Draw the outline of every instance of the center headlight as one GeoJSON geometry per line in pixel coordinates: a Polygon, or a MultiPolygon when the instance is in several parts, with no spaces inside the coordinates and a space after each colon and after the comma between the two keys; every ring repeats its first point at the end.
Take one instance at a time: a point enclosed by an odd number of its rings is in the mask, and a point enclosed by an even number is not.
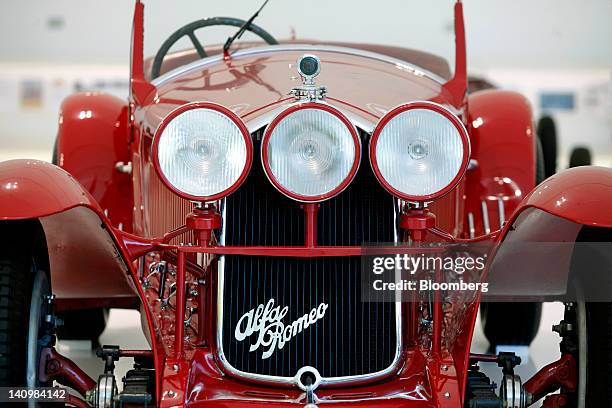
{"type": "Polygon", "coordinates": [[[330,106],[316,103],[307,103],[294,106],[282,112],[267,128],[262,144],[262,159],[267,176],[278,190],[292,199],[304,202],[316,202],[331,198],[346,188],[358,170],[361,153],[361,145],[356,129],[344,115],[330,106]]]}

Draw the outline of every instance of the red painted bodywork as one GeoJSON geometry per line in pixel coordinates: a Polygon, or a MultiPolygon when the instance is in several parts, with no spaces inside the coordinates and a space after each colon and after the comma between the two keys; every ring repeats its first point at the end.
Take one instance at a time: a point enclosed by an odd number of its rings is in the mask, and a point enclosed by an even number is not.
{"type": "MultiPolygon", "coordinates": [[[[316,242],[317,203],[304,205],[307,225],[304,247],[222,247],[211,239],[221,217],[213,208],[194,212],[191,203],[170,191],[157,174],[151,152],[156,131],[171,112],[188,103],[207,101],[225,106],[242,119],[251,133],[268,124],[279,112],[295,102],[286,93],[299,83],[294,63],[304,52],[280,47],[253,55],[234,56],[151,83],[146,79],[143,55],[143,4],[137,0],[134,18],[130,97],[127,102],[104,94],[83,94],[68,98],[62,106],[58,144],[58,166],[27,160],[0,163],[0,220],[41,219],[50,254],[52,288],[60,300],[73,300],[138,299],[144,319],[144,331],[150,346],[155,364],[158,406],[231,407],[272,405],[279,407],[304,406],[304,393],[295,388],[258,384],[237,378],[224,371],[219,360],[216,334],[216,258],[222,254],[302,257],[361,256],[362,247],[321,247],[316,242]],[[175,266],[177,295],[166,308],[159,305],[158,281],[148,270],[162,259],[175,266]],[[115,164],[132,162],[132,174],[120,173],[115,164]],[[198,307],[188,326],[183,323],[186,313],[198,307]],[[198,296],[190,296],[186,289],[197,286],[198,296]]],[[[427,211],[406,209],[399,224],[413,241],[461,242],[501,241],[542,231],[540,223],[526,222],[533,214],[576,225],[612,226],[611,212],[600,204],[612,201],[612,169],[580,168],[557,174],[525,197],[535,186],[535,145],[529,104],[518,94],[502,91],[481,91],[466,98],[466,63],[461,2],[456,3],[457,54],[455,75],[447,82],[440,82],[407,65],[326,49],[316,51],[324,66],[316,82],[330,88],[326,102],[363,127],[374,129],[378,121],[396,106],[413,101],[433,101],[448,108],[466,125],[475,162],[454,190],[432,204],[427,211]],[[505,224],[501,225],[493,204],[502,199],[505,224]],[[468,240],[467,218],[471,212],[474,220],[474,240],[468,240]],[[486,203],[491,232],[484,231],[482,201],[486,203]]],[[[444,321],[441,302],[434,302],[431,346],[417,343],[418,317],[415,308],[405,304],[402,316],[406,329],[399,366],[388,377],[370,383],[318,388],[316,393],[322,404],[329,402],[344,407],[385,406],[430,407],[462,407],[470,347],[479,299],[466,304],[451,323],[444,321]]],[[[79,375],[75,382],[89,383],[79,375]]]]}
{"type": "MultiPolygon", "coordinates": [[[[475,166],[466,173],[466,217],[469,212],[474,215],[475,236],[486,234],[483,224],[483,209],[482,202],[486,203],[491,230],[501,229],[498,204],[500,199],[504,202],[504,217],[507,221],[528,192],[534,188],[536,180],[535,133],[532,123],[532,113],[530,105],[526,98],[514,92],[498,90],[484,90],[468,96],[468,115],[467,122],[472,148],[472,160],[476,161],[475,166]]],[[[468,236],[468,231],[464,231],[464,236],[468,236]]]]}
{"type": "Polygon", "coordinates": [[[534,207],[556,216],[570,221],[577,224],[612,228],[612,213],[601,207],[603,203],[608,203],[612,193],[612,169],[606,167],[586,166],[565,170],[550,177],[527,196],[520,207],[525,208],[534,207]]]}
{"type": "Polygon", "coordinates": [[[130,175],[119,171],[115,165],[120,162],[127,164],[130,160],[128,146],[128,106],[126,101],[110,95],[95,92],[77,94],[70,96],[64,100],[60,108],[59,127],[56,147],[57,165],[72,175],[91,195],[108,216],[114,226],[120,226],[130,232],[132,225],[133,199],[132,183],[130,175]]]}
{"type": "Polygon", "coordinates": [[[123,260],[117,259],[115,244],[109,235],[110,222],[103,214],[103,210],[89,192],[71,175],[58,167],[45,162],[33,160],[12,160],[0,164],[0,220],[16,220],[32,218],[39,218],[45,230],[51,271],[52,288],[59,299],[85,300],[90,299],[105,299],[110,302],[123,298],[133,299],[136,294],[132,280],[128,279],[127,266],[123,260]],[[92,272],[104,270],[104,274],[92,272]],[[105,224],[101,224],[100,217],[104,219],[105,224]]]}

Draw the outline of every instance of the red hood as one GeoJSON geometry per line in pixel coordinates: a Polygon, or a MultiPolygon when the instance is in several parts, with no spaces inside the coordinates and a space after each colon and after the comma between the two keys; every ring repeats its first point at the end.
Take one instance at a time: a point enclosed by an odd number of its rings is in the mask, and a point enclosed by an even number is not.
{"type": "Polygon", "coordinates": [[[417,100],[435,100],[443,103],[448,100],[442,89],[443,78],[409,63],[380,54],[350,48],[306,45],[281,45],[242,50],[235,53],[227,62],[220,56],[213,56],[176,69],[162,76],[153,82],[158,91],[155,102],[145,108],[146,124],[152,134],[160,121],[171,110],[187,102],[200,101],[216,102],[230,108],[243,118],[251,130],[267,123],[274,113],[295,100],[287,94],[293,88],[302,84],[295,65],[298,58],[305,53],[315,54],[321,59],[322,69],[316,80],[317,84],[329,87],[327,102],[341,109],[359,124],[369,130],[385,112],[402,103],[417,100]]]}

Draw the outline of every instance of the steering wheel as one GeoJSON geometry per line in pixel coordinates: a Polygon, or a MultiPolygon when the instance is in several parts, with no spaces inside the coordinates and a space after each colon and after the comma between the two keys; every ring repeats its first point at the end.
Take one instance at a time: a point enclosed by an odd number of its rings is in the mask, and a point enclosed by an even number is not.
{"type": "MultiPolygon", "coordinates": [[[[184,26],[173,33],[162,45],[155,56],[152,68],[152,79],[157,78],[160,74],[161,68],[163,61],[171,47],[183,37],[187,36],[191,41],[200,58],[205,58],[208,56],[203,47],[195,35],[195,31],[201,28],[216,26],[231,26],[240,28],[247,22],[241,19],[228,17],[214,17],[195,21],[184,26]]],[[[270,34],[262,28],[252,23],[251,23],[246,30],[256,34],[268,44],[273,45],[277,45],[278,41],[270,34]]]]}

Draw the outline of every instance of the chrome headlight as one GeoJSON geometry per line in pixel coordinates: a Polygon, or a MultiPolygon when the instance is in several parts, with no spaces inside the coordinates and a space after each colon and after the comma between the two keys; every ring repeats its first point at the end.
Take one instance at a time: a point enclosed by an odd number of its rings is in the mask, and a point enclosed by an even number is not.
{"type": "Polygon", "coordinates": [[[153,161],[160,177],[169,188],[184,198],[196,201],[213,201],[227,195],[236,189],[246,178],[252,162],[252,143],[249,132],[238,116],[226,108],[212,103],[194,103],[182,106],[169,114],[157,130],[153,146],[153,161]]]}
{"type": "Polygon", "coordinates": [[[344,115],[334,108],[320,103],[306,103],[291,107],[279,114],[267,128],[262,144],[262,159],[267,176],[278,190],[292,199],[304,202],[316,202],[331,198],[346,188],[358,170],[361,153],[361,144],[355,127],[344,115]]]}
{"type": "Polygon", "coordinates": [[[370,157],[373,171],[384,188],[394,195],[407,201],[420,202],[431,201],[451,191],[461,179],[469,163],[470,149],[468,134],[463,124],[454,114],[442,106],[428,102],[413,102],[394,109],[384,116],[376,127],[370,142],[370,157]]]}

